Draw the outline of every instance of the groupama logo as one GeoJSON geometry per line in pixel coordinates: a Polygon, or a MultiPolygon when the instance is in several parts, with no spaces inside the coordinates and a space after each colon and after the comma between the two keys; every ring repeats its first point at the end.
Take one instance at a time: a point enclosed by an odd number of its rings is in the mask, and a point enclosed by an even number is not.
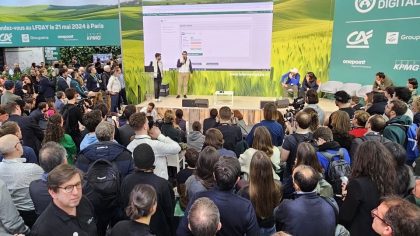
{"type": "Polygon", "coordinates": [[[376,0],[355,0],[355,6],[356,10],[360,13],[367,13],[371,11],[375,6],[376,4],[376,0]]]}

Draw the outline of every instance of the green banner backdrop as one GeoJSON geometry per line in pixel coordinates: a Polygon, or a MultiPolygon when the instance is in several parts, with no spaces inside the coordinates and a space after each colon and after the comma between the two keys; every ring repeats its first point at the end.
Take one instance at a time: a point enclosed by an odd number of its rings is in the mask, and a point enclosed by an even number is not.
{"type": "Polygon", "coordinates": [[[355,82],[363,84],[373,84],[374,79],[376,72],[382,71],[386,74],[398,85],[405,85],[408,78],[414,77],[419,78],[420,64],[420,0],[407,0],[403,1],[385,0],[342,0],[336,2],[334,24],[332,52],[330,71],[330,79],[346,82],[355,82]]]}

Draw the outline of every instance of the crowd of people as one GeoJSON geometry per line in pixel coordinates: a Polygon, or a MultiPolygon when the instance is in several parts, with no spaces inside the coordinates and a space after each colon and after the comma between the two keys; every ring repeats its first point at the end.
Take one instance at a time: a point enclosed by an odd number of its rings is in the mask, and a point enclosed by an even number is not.
{"type": "MultiPolygon", "coordinates": [[[[199,236],[270,235],[376,235],[415,236],[420,234],[420,172],[419,150],[415,141],[420,139],[420,98],[416,97],[417,81],[409,78],[407,87],[392,87],[392,81],[382,73],[378,73],[373,91],[366,96],[364,104],[344,91],[338,91],[334,96],[337,110],[328,115],[319,103],[315,74],[309,72],[305,78],[305,88],[299,92],[305,97],[306,106],[287,119],[274,103],[265,104],[263,111],[264,119],[248,131],[241,112],[226,106],[210,110],[210,117],[202,121],[189,121],[191,128],[183,117],[183,109],[168,109],[160,120],[153,102],[139,111],[124,98],[124,80],[119,63],[110,62],[106,65],[91,64],[84,68],[74,59],[70,66],[55,64],[51,72],[46,65],[33,65],[30,75],[22,75],[20,80],[14,81],[4,72],[0,82],[2,90],[0,112],[0,235],[100,235],[195,235],[199,236]],[[168,159],[178,160],[179,155],[184,156],[187,166],[178,172],[168,165],[168,159]]],[[[282,82],[285,87],[294,80],[292,86],[299,82],[297,69],[285,75],[282,82]]]]}

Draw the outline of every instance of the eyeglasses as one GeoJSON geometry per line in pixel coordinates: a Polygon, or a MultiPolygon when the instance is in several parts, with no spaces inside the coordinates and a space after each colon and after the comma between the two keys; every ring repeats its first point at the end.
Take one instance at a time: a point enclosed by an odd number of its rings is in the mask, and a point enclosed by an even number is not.
{"type": "Polygon", "coordinates": [[[70,185],[63,187],[59,187],[57,188],[64,189],[65,192],[67,193],[71,193],[74,189],[75,188],[79,190],[82,188],[82,184],[83,183],[79,182],[74,185],[70,185]]]}
{"type": "Polygon", "coordinates": [[[376,208],[372,210],[371,213],[372,218],[376,218],[375,217],[377,218],[384,223],[384,224],[389,225],[383,218],[379,217],[378,213],[377,215],[378,208],[376,208]]]}

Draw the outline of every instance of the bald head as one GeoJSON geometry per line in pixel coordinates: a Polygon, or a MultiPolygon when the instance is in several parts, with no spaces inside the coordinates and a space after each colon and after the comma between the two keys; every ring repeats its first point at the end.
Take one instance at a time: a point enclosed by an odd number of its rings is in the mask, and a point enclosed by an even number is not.
{"type": "Polygon", "coordinates": [[[111,71],[111,69],[109,65],[105,65],[104,67],[104,71],[109,72],[111,71]]]}
{"type": "Polygon", "coordinates": [[[297,191],[308,192],[313,192],[316,187],[318,183],[320,176],[320,174],[315,171],[312,167],[305,165],[299,165],[294,169],[293,174],[293,180],[294,186],[297,191]]]}
{"type": "Polygon", "coordinates": [[[204,197],[196,200],[192,205],[188,215],[189,227],[193,235],[208,236],[214,236],[221,226],[220,221],[220,214],[218,209],[216,205],[208,198],[204,197]]]}
{"type": "Polygon", "coordinates": [[[5,158],[12,157],[16,158],[17,157],[21,157],[22,153],[22,149],[21,144],[19,148],[17,148],[17,147],[20,142],[19,138],[15,135],[11,134],[8,134],[1,137],[0,138],[0,153],[2,153],[3,154],[5,158]]]}

